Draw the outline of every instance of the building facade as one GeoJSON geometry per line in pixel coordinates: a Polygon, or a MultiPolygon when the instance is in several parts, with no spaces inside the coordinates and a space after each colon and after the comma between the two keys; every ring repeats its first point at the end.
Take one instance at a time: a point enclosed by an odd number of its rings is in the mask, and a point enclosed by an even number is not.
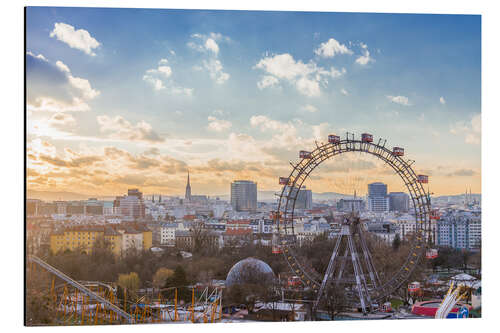
{"type": "Polygon", "coordinates": [[[376,182],[374,183],[368,184],[368,207],[370,211],[375,212],[385,212],[389,211],[389,197],[387,194],[387,185],[380,182],[376,182]]]}
{"type": "Polygon", "coordinates": [[[437,221],[437,244],[440,246],[452,247],[458,249],[479,250],[481,245],[481,212],[450,212],[444,215],[437,221]]]}
{"type": "Polygon", "coordinates": [[[409,195],[403,192],[393,192],[389,193],[389,210],[391,211],[408,212],[409,208],[409,195]]]}
{"type": "Polygon", "coordinates": [[[243,180],[237,180],[231,183],[231,203],[233,210],[238,212],[245,211],[255,211],[257,208],[257,183],[251,181],[243,180]]]}

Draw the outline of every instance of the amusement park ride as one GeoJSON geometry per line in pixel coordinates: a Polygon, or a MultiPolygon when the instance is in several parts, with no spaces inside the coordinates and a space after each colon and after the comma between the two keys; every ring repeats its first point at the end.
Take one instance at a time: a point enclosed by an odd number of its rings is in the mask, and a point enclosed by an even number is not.
{"type": "Polygon", "coordinates": [[[28,281],[37,277],[37,266],[50,274],[52,278],[49,288],[49,302],[56,312],[56,322],[66,325],[84,325],[150,323],[173,322],[216,322],[222,320],[222,289],[206,287],[196,298],[194,286],[192,290],[191,304],[179,305],[178,288],[170,288],[159,290],[156,298],[148,301],[144,295],[132,302],[128,296],[126,288],[121,300],[118,296],[117,289],[110,285],[100,282],[76,281],[72,279],[36,256],[28,256],[28,281]]]}
{"type": "Polygon", "coordinates": [[[351,305],[361,308],[365,314],[372,310],[372,303],[385,300],[406,282],[417,265],[424,256],[430,259],[437,257],[437,250],[431,248],[430,225],[431,214],[429,193],[423,188],[429,181],[428,176],[415,173],[412,167],[414,160],[404,160],[404,149],[400,147],[386,148],[386,140],[379,139],[377,143],[373,143],[373,134],[363,133],[360,140],[355,138],[353,133],[347,133],[345,140],[336,135],[329,135],[327,143],[317,144],[313,151],[299,151],[300,162],[292,164],[292,170],[289,177],[279,177],[279,184],[284,185],[279,199],[278,209],[274,216],[276,230],[273,236],[273,253],[282,253],[292,272],[299,277],[303,285],[315,292],[314,308],[318,307],[329,286],[344,288],[351,305]],[[390,167],[402,180],[410,196],[414,209],[416,228],[408,255],[402,266],[386,281],[380,281],[379,276],[366,243],[359,216],[353,212],[345,216],[339,233],[337,237],[327,269],[322,276],[300,260],[300,253],[294,230],[294,213],[299,191],[307,179],[320,164],[343,154],[357,152],[374,156],[390,167]],[[349,260],[352,271],[347,277],[346,264],[349,260]],[[344,256],[340,255],[343,250],[344,256]]]}

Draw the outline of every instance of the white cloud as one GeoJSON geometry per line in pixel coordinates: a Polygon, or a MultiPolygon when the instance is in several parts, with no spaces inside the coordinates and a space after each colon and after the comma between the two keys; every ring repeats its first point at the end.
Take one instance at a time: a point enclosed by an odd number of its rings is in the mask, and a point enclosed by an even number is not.
{"type": "Polygon", "coordinates": [[[48,60],[41,54],[36,55],[30,51],[27,51],[27,54],[31,56],[42,60],[48,62],[48,60]]]}
{"type": "Polygon", "coordinates": [[[196,40],[187,42],[187,46],[199,52],[209,52],[213,53],[216,58],[220,50],[218,42],[230,42],[231,40],[230,38],[219,33],[212,32],[208,35],[196,33],[191,35],[191,39],[192,38],[196,40]],[[200,41],[196,41],[197,40],[202,40],[200,41]]]}
{"type": "Polygon", "coordinates": [[[67,112],[88,111],[90,110],[90,106],[78,98],[74,97],[71,102],[67,102],[56,99],[51,97],[41,96],[42,97],[37,97],[34,101],[30,101],[27,106],[27,110],[31,112],[43,111],[46,112],[67,112]]]}
{"type": "Polygon", "coordinates": [[[218,59],[211,59],[207,60],[203,60],[203,64],[204,68],[208,70],[210,77],[218,84],[222,84],[230,78],[229,74],[223,71],[223,67],[221,63],[218,59]]]}
{"type": "Polygon", "coordinates": [[[406,106],[410,106],[411,105],[409,101],[408,97],[402,96],[393,96],[389,95],[387,96],[386,96],[388,100],[394,103],[406,106]]]}
{"type": "Polygon", "coordinates": [[[208,116],[208,119],[209,123],[207,128],[213,131],[220,132],[228,129],[231,128],[232,124],[231,122],[226,120],[218,119],[217,118],[212,116],[208,116]]]}
{"type": "Polygon", "coordinates": [[[342,88],[340,91],[342,95],[347,96],[349,95],[349,93],[346,89],[342,88]]]}
{"type": "Polygon", "coordinates": [[[307,111],[313,113],[317,112],[318,110],[315,106],[308,104],[304,106],[303,105],[302,110],[307,111]]]}
{"type": "Polygon", "coordinates": [[[63,62],[58,60],[57,62],[56,60],[56,66],[62,71],[68,73],[70,73],[70,70],[68,66],[63,63],[63,62]]]}
{"type": "Polygon", "coordinates": [[[50,32],[50,37],[55,37],[59,40],[65,43],[72,48],[74,48],[82,51],[89,55],[93,56],[97,55],[92,51],[101,45],[96,39],[92,37],[88,31],[81,29],[76,30],[73,26],[62,22],[60,23],[54,23],[54,29],[50,32]]]}
{"type": "Polygon", "coordinates": [[[365,48],[362,55],[357,58],[355,62],[358,64],[363,66],[368,64],[368,63],[376,61],[370,56],[370,52],[365,48]]]}
{"type": "Polygon", "coordinates": [[[92,88],[89,81],[85,79],[76,77],[74,77],[70,74],[68,77],[70,84],[74,87],[78,89],[82,92],[84,98],[90,100],[100,95],[100,91],[98,91],[92,88]]]}
{"type": "Polygon", "coordinates": [[[311,97],[320,96],[320,84],[326,86],[328,83],[328,77],[336,78],[346,73],[345,67],[340,71],[332,67],[328,70],[318,66],[313,60],[308,63],[304,63],[300,60],[296,61],[289,53],[267,56],[259,61],[254,68],[260,69],[271,75],[266,76],[256,85],[261,89],[278,84],[279,80],[284,80],[295,86],[296,89],[302,94],[311,97]]]}
{"type": "Polygon", "coordinates": [[[439,101],[442,105],[446,104],[446,101],[442,95],[439,99],[439,101]]]}
{"type": "Polygon", "coordinates": [[[28,111],[32,112],[36,111],[55,112],[90,111],[90,106],[86,103],[100,95],[100,91],[93,88],[88,80],[83,78],[73,76],[69,67],[60,60],[56,61],[55,66],[49,62],[46,58],[40,55],[38,56],[28,53],[31,56],[43,60],[42,64],[48,66],[47,71],[51,70],[59,75],[63,75],[67,81],[62,85],[57,86],[54,90],[54,94],[38,93],[36,89],[29,91],[27,107],[28,111]]]}
{"type": "Polygon", "coordinates": [[[302,77],[296,81],[296,87],[299,92],[309,97],[316,97],[320,95],[320,89],[319,82],[313,79],[310,79],[306,77],[302,77]]]}
{"type": "Polygon", "coordinates": [[[337,54],[350,54],[354,53],[343,44],[341,44],[336,40],[334,38],[330,38],[327,42],[321,43],[319,47],[315,50],[314,49],[314,53],[321,57],[328,58],[334,57],[337,54]]]}
{"type": "Polygon", "coordinates": [[[71,132],[71,131],[76,125],[76,120],[71,114],[59,112],[52,115],[48,122],[48,124],[52,127],[65,132],[71,132]]]}
{"type": "Polygon", "coordinates": [[[273,76],[269,75],[266,75],[262,77],[261,81],[257,82],[257,85],[260,90],[261,90],[267,87],[271,87],[279,84],[279,80],[273,76]]]}
{"type": "Polygon", "coordinates": [[[451,125],[450,129],[450,133],[463,136],[466,143],[471,144],[480,144],[481,140],[481,117],[479,113],[473,115],[468,123],[461,121],[451,125]]]}
{"type": "Polygon", "coordinates": [[[261,69],[271,74],[280,79],[293,80],[300,76],[305,76],[311,74],[314,70],[313,65],[309,64],[305,64],[301,61],[295,61],[293,57],[289,54],[285,53],[262,59],[259,62],[256,66],[256,68],[261,69]]]}
{"type": "Polygon", "coordinates": [[[107,134],[108,137],[114,139],[119,139],[131,141],[143,141],[155,143],[156,142],[162,142],[165,140],[153,130],[151,125],[143,120],[134,125],[132,124],[121,116],[110,117],[106,115],[97,116],[97,121],[100,127],[100,132],[107,134]]]}
{"type": "Polygon", "coordinates": [[[284,132],[290,131],[288,132],[296,132],[295,126],[290,123],[285,123],[271,119],[269,117],[262,115],[259,115],[250,117],[250,122],[251,126],[255,127],[259,127],[263,131],[269,130],[273,131],[284,132]]]}
{"type": "Polygon", "coordinates": [[[213,38],[208,38],[205,42],[205,48],[210,51],[211,51],[216,55],[218,55],[219,49],[218,45],[213,38]]]}
{"type": "Polygon", "coordinates": [[[150,75],[145,74],[143,77],[143,80],[150,83],[153,86],[154,90],[159,91],[163,89],[165,89],[165,87],[162,80],[154,77],[150,75]]]}
{"type": "Polygon", "coordinates": [[[90,100],[100,95],[100,92],[92,88],[90,82],[86,79],[81,78],[72,76],[71,72],[68,66],[61,61],[56,61],[56,66],[63,72],[65,72],[70,84],[75,88],[79,90],[83,95],[84,99],[90,100]]]}
{"type": "Polygon", "coordinates": [[[193,92],[192,88],[179,87],[175,85],[174,81],[170,79],[173,73],[172,67],[165,65],[169,62],[165,57],[159,60],[157,68],[148,69],[143,76],[143,80],[151,85],[155,91],[159,91],[167,89],[170,93],[178,95],[183,95],[192,96],[193,92]]]}
{"type": "Polygon", "coordinates": [[[196,33],[191,35],[192,38],[201,40],[203,42],[191,41],[186,44],[191,48],[199,52],[208,53],[208,58],[202,60],[203,66],[194,65],[193,69],[202,71],[204,69],[208,71],[210,78],[218,84],[222,84],[230,78],[229,74],[223,71],[223,66],[220,60],[218,60],[218,55],[220,50],[218,42],[231,42],[230,38],[218,33],[212,32],[208,35],[196,33]]]}
{"type": "Polygon", "coordinates": [[[192,96],[193,94],[194,89],[192,88],[180,87],[174,86],[170,88],[171,93],[177,95],[181,95],[192,96]]]}

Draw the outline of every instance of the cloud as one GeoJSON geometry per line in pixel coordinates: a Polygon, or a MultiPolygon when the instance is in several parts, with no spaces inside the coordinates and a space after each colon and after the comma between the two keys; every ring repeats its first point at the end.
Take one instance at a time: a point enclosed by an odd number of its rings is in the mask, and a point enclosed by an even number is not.
{"type": "Polygon", "coordinates": [[[444,105],[445,103],[446,105],[446,101],[442,95],[439,99],[440,104],[444,105]]]}
{"type": "Polygon", "coordinates": [[[356,63],[362,66],[364,66],[371,62],[372,62],[376,61],[370,56],[370,52],[366,49],[361,53],[363,53],[362,55],[358,57],[355,61],[356,63]]]}
{"type": "Polygon", "coordinates": [[[319,96],[321,92],[320,85],[326,86],[328,83],[328,77],[337,78],[341,76],[346,72],[345,68],[338,70],[333,67],[328,70],[318,66],[312,59],[309,63],[304,63],[300,60],[296,61],[290,54],[284,53],[263,58],[256,64],[254,68],[262,70],[268,74],[264,79],[257,83],[258,88],[261,89],[278,84],[279,80],[287,81],[295,87],[299,93],[309,97],[315,97],[319,96]]]}
{"type": "Polygon", "coordinates": [[[59,61],[55,65],[59,64],[67,73],[69,82],[72,86],[80,91],[84,99],[89,100],[91,100],[100,95],[100,91],[96,90],[92,88],[90,82],[86,79],[81,78],[72,76],[71,73],[66,65],[59,61]]]}
{"type": "Polygon", "coordinates": [[[227,81],[230,77],[231,76],[227,73],[223,71],[223,67],[221,63],[218,59],[210,59],[208,60],[203,60],[203,64],[204,68],[208,70],[209,73],[211,78],[218,84],[222,84],[227,81]]]}
{"type": "Polygon", "coordinates": [[[257,115],[250,118],[250,122],[251,126],[255,127],[259,127],[263,131],[267,130],[283,132],[289,131],[290,132],[296,132],[295,126],[290,123],[285,123],[271,119],[269,117],[262,115],[257,115]]]}
{"type": "Polygon", "coordinates": [[[211,51],[216,55],[218,55],[219,51],[219,49],[218,45],[213,38],[208,38],[205,43],[205,48],[210,51],[211,51]]]}
{"type": "Polygon", "coordinates": [[[279,84],[279,80],[273,76],[269,75],[266,75],[262,77],[261,81],[257,82],[257,85],[260,90],[265,89],[265,88],[274,86],[279,84]]]}
{"type": "Polygon", "coordinates": [[[190,36],[196,41],[190,41],[187,45],[191,48],[199,52],[208,54],[207,58],[202,60],[202,66],[195,66],[194,70],[204,70],[208,71],[210,78],[218,84],[223,84],[230,78],[230,74],[224,72],[222,63],[218,58],[219,52],[220,50],[218,42],[231,42],[230,38],[218,33],[213,33],[213,32],[208,35],[200,34],[194,34],[190,36]],[[199,43],[198,40],[202,40],[199,43]]]}
{"type": "Polygon", "coordinates": [[[207,128],[212,131],[220,132],[228,129],[231,128],[232,124],[231,122],[226,120],[218,119],[216,117],[210,116],[208,118],[209,123],[207,128]]]}
{"type": "Polygon", "coordinates": [[[340,90],[340,91],[342,95],[347,96],[349,95],[349,92],[343,88],[340,90]]]}
{"type": "Polygon", "coordinates": [[[72,132],[72,131],[76,125],[76,121],[75,119],[71,114],[59,112],[52,115],[48,122],[50,126],[61,131],[68,132],[72,132]]]}
{"type": "Polygon", "coordinates": [[[67,102],[58,100],[50,97],[37,97],[36,99],[29,102],[27,106],[27,110],[33,112],[43,111],[44,112],[73,112],[90,111],[90,106],[77,97],[73,98],[71,102],[67,102]]]}
{"type": "Polygon", "coordinates": [[[446,175],[446,176],[451,177],[469,177],[474,176],[478,173],[474,170],[470,169],[459,169],[457,170],[456,170],[447,174],[446,175]]]}
{"type": "Polygon", "coordinates": [[[386,98],[393,103],[400,104],[400,105],[409,106],[411,105],[409,101],[408,97],[402,96],[395,96],[387,95],[386,98]]]}
{"type": "Polygon", "coordinates": [[[55,64],[51,63],[42,55],[35,56],[29,51],[26,56],[27,86],[27,110],[34,112],[38,111],[55,112],[80,111],[89,111],[90,107],[87,102],[94,99],[100,95],[100,91],[93,88],[88,80],[80,77],[73,76],[69,67],[61,61],[56,61],[55,64]]]}
{"type": "Polygon", "coordinates": [[[456,123],[451,125],[450,129],[450,133],[463,136],[466,143],[471,144],[480,144],[481,140],[481,117],[479,113],[473,115],[468,123],[463,121],[460,121],[456,123]]]}
{"type": "Polygon", "coordinates": [[[54,29],[50,32],[50,37],[55,37],[59,40],[63,42],[72,48],[80,50],[89,55],[93,56],[97,55],[92,51],[101,45],[96,39],[91,36],[89,32],[83,29],[79,29],[77,30],[72,26],[68,24],[60,22],[54,24],[54,29]]]}
{"type": "Polygon", "coordinates": [[[314,53],[321,57],[328,58],[334,57],[337,54],[352,54],[353,52],[344,45],[339,43],[338,41],[333,38],[330,38],[327,42],[321,43],[319,47],[315,50],[314,49],[314,53]]]}
{"type": "Polygon", "coordinates": [[[315,106],[308,104],[304,106],[301,109],[305,111],[307,111],[311,113],[314,113],[318,111],[318,110],[315,106]]]}
{"type": "Polygon", "coordinates": [[[27,51],[27,55],[31,56],[31,57],[35,58],[48,62],[48,60],[41,54],[36,55],[30,51],[27,51]]]}
{"type": "Polygon", "coordinates": [[[171,78],[173,71],[171,67],[166,65],[168,61],[165,57],[159,60],[157,68],[148,69],[143,76],[143,81],[147,82],[152,86],[155,91],[159,91],[166,90],[170,93],[176,95],[183,95],[192,96],[193,92],[192,88],[181,87],[177,86],[171,78]]]}
{"type": "Polygon", "coordinates": [[[361,49],[361,55],[356,58],[355,63],[360,64],[358,65],[364,66],[371,62],[375,62],[375,61],[370,55],[367,44],[360,42],[359,45],[361,49]]]}
{"type": "Polygon", "coordinates": [[[116,116],[112,118],[106,115],[97,116],[97,121],[100,127],[100,131],[108,136],[108,138],[132,141],[144,141],[154,143],[164,142],[164,138],[159,135],[153,130],[151,125],[143,120],[134,125],[132,124],[121,116],[116,116]]]}

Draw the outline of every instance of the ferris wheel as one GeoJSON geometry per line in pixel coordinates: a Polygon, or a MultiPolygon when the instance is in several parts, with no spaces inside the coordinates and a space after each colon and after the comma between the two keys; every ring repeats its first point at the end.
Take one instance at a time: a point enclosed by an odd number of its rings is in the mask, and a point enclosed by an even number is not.
{"type": "Polygon", "coordinates": [[[288,177],[279,177],[279,183],[283,186],[278,205],[278,209],[274,216],[276,228],[274,252],[282,253],[292,272],[301,279],[304,286],[315,292],[316,298],[313,306],[317,308],[329,285],[351,284],[350,298],[357,302],[365,313],[371,309],[373,303],[381,301],[391,295],[406,282],[430,246],[430,198],[423,185],[428,183],[428,176],[415,173],[412,166],[415,161],[404,159],[404,149],[400,147],[386,148],[386,140],[380,139],[374,144],[372,134],[365,133],[361,135],[361,139],[356,139],[352,133],[347,133],[345,140],[336,135],[329,135],[327,143],[317,144],[313,151],[299,151],[300,161],[295,164],[291,163],[293,169],[288,177]],[[380,279],[365,239],[365,232],[358,214],[353,212],[344,215],[326,271],[321,275],[300,258],[300,250],[295,232],[294,221],[295,206],[301,187],[316,168],[324,162],[346,153],[357,152],[374,156],[392,169],[403,181],[412,202],[416,224],[409,251],[403,264],[384,281],[380,279]],[[346,262],[352,270],[352,279],[347,279],[346,262]]]}

